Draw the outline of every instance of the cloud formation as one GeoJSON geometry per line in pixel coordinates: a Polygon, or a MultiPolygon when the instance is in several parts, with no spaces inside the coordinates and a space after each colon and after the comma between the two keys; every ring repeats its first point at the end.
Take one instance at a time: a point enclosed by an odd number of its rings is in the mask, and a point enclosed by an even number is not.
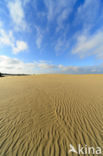
{"type": "Polygon", "coordinates": [[[94,55],[98,58],[101,59],[103,59],[103,30],[102,30],[100,31],[99,31],[94,34],[90,35],[85,33],[80,35],[80,36],[77,37],[77,42],[75,47],[73,48],[72,53],[74,54],[78,54],[81,58],[89,56],[94,55]]]}
{"type": "MultiPolygon", "coordinates": [[[[89,71],[93,72],[95,71],[99,72],[97,69],[96,62],[97,60],[99,64],[103,59],[103,48],[102,44],[103,38],[103,4],[102,0],[54,0],[31,0],[33,1],[27,0],[2,0],[0,3],[1,7],[0,12],[0,46],[1,54],[7,55],[13,58],[14,54],[19,54],[15,57],[17,57],[22,60],[23,54],[19,55],[20,52],[27,51],[30,53],[25,53],[25,59],[31,64],[36,67],[34,71],[36,72],[43,73],[53,72],[57,73],[61,72],[66,73],[80,73],[80,69],[84,73],[88,73],[89,71]],[[56,65],[46,61],[42,62],[38,60],[50,60],[51,62],[55,62],[56,65]],[[83,65],[86,67],[80,67],[80,65],[83,65]],[[32,59],[36,58],[37,62],[32,59]],[[89,66],[89,65],[93,64],[95,66],[89,66]],[[87,67],[84,65],[88,65],[87,67]]],[[[101,64],[98,68],[100,69],[101,64]]],[[[24,65],[25,63],[21,61],[24,65]]]]}
{"type": "Polygon", "coordinates": [[[77,66],[66,66],[59,64],[61,65],[54,65],[46,61],[37,61],[26,63],[16,58],[11,58],[4,55],[0,55],[0,72],[5,73],[22,74],[33,74],[50,73],[56,73],[73,74],[87,74],[94,73],[92,74],[99,73],[103,73],[103,64],[96,66],[81,66],[83,67],[77,66]]]}
{"type": "Polygon", "coordinates": [[[44,0],[45,6],[46,6],[48,11],[47,12],[47,16],[48,20],[54,20],[52,19],[56,18],[61,21],[58,22],[62,22],[65,18],[66,20],[66,18],[70,13],[72,10],[74,3],[75,5],[76,0],[71,0],[67,1],[69,0],[64,0],[63,1],[61,0],[52,1],[52,0],[47,1],[49,0],[44,0]],[[61,19],[60,17],[61,15],[61,19]]]}
{"type": "Polygon", "coordinates": [[[78,7],[76,15],[76,19],[74,21],[75,24],[80,24],[84,27],[82,28],[88,30],[92,28],[102,19],[101,13],[100,9],[101,11],[101,0],[85,0],[83,4],[82,4],[78,7]]]}
{"type": "Polygon", "coordinates": [[[0,27],[4,26],[3,25],[2,21],[0,21],[0,27]]]}
{"type": "Polygon", "coordinates": [[[7,33],[4,29],[0,28],[0,45],[2,46],[6,46],[11,47],[13,53],[15,54],[19,53],[28,49],[28,46],[26,42],[20,40],[16,40],[13,35],[13,33],[14,32],[10,31],[7,33]]]}
{"type": "Polygon", "coordinates": [[[35,26],[36,31],[37,35],[36,42],[37,48],[41,49],[39,48],[41,48],[43,36],[39,27],[37,26],[35,26]]]}
{"type": "Polygon", "coordinates": [[[21,1],[22,2],[23,1],[17,0],[13,1],[9,1],[8,4],[8,8],[12,19],[15,25],[16,30],[21,30],[19,31],[24,30],[25,30],[26,26],[25,18],[24,11],[22,5],[21,1]]]}
{"type": "Polygon", "coordinates": [[[3,30],[5,29],[0,28],[0,45],[5,45],[13,47],[14,38],[13,35],[12,31],[10,31],[7,33],[3,30]]]}
{"type": "Polygon", "coordinates": [[[13,52],[16,54],[22,51],[24,51],[28,49],[28,48],[27,44],[23,41],[16,41],[16,45],[17,46],[13,47],[13,52]]]}
{"type": "Polygon", "coordinates": [[[29,74],[33,73],[34,68],[34,64],[32,63],[25,63],[22,61],[16,58],[11,58],[4,55],[1,55],[0,58],[0,72],[4,73],[8,73],[17,74],[17,73],[21,74],[25,73],[23,74],[29,74]]]}

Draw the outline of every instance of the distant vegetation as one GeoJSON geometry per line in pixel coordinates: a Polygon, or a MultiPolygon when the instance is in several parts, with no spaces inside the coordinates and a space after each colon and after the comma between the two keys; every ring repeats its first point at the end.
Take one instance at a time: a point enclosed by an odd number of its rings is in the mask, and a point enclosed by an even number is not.
{"type": "Polygon", "coordinates": [[[9,76],[26,76],[30,74],[14,74],[4,73],[0,73],[0,77],[9,76]]]}
{"type": "Polygon", "coordinates": [[[2,76],[1,72],[0,74],[0,78],[2,76]]]}

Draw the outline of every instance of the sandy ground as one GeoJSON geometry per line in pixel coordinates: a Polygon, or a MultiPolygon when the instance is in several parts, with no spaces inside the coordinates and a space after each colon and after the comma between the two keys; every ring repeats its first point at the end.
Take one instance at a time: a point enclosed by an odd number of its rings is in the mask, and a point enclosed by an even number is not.
{"type": "MultiPolygon", "coordinates": [[[[80,144],[83,146],[92,146],[96,148],[98,146],[103,148],[103,75],[54,75],[39,75],[20,77],[6,77],[0,78],[0,156],[61,156],[76,155],[78,154],[68,153],[71,143],[77,150],[77,145],[80,144]]],[[[101,155],[103,156],[103,152],[101,155]]]]}

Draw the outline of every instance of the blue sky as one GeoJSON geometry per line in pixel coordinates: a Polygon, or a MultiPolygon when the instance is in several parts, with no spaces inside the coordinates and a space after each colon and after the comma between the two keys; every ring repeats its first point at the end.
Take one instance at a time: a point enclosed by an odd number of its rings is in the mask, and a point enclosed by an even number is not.
{"type": "Polygon", "coordinates": [[[0,0],[0,71],[10,73],[59,73],[80,74],[91,73],[103,73],[103,0],[0,0]]]}

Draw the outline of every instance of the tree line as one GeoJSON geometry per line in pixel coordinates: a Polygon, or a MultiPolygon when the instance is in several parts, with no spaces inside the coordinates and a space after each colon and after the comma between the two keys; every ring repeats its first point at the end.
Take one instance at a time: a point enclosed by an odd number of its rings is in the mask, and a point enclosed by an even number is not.
{"type": "Polygon", "coordinates": [[[2,77],[2,73],[0,71],[0,77],[2,77]]]}

